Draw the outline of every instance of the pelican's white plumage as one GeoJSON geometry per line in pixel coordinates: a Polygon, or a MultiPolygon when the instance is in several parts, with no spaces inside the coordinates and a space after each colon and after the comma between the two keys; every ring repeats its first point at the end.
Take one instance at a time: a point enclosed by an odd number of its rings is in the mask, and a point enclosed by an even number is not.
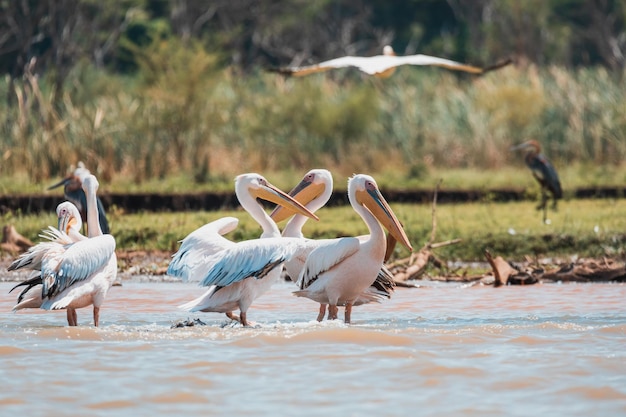
{"type": "MultiPolygon", "coordinates": [[[[348,185],[348,195],[352,206],[365,222],[370,230],[370,235],[364,238],[350,237],[336,239],[318,240],[308,256],[299,279],[300,290],[293,294],[309,298],[320,303],[329,305],[332,320],[337,317],[337,305],[346,306],[345,322],[350,323],[351,308],[368,287],[375,281],[382,267],[386,249],[385,234],[379,220],[394,238],[411,250],[411,246],[405,232],[386,201],[382,196],[374,179],[368,175],[360,174],[350,178],[348,185]]],[[[297,255],[306,244],[306,239],[282,237],[249,241],[250,247],[232,248],[225,250],[208,271],[204,279],[205,284],[217,285],[253,281],[245,276],[255,271],[264,272],[268,266],[277,265],[297,255]],[[237,268],[231,267],[236,262],[237,268]]]]}
{"type": "Polygon", "coordinates": [[[337,306],[345,306],[345,322],[349,323],[351,319],[351,310],[356,301],[375,280],[383,265],[386,247],[386,238],[381,223],[394,238],[411,250],[411,245],[400,223],[380,192],[375,180],[370,175],[358,174],[348,180],[348,197],[353,208],[365,222],[369,230],[370,234],[364,238],[352,237],[333,239],[319,244],[308,256],[298,282],[301,289],[293,294],[309,298],[320,303],[329,305],[331,318],[337,318],[337,306]]]}
{"type": "Polygon", "coordinates": [[[230,259],[231,254],[243,251],[254,257],[256,250],[263,251],[265,239],[280,238],[280,232],[276,224],[256,200],[260,198],[288,207],[293,210],[316,219],[316,216],[299,203],[271,184],[259,174],[251,173],[237,176],[235,183],[236,195],[242,207],[261,225],[263,232],[260,239],[235,243],[223,238],[221,234],[231,230],[236,226],[236,219],[221,219],[204,226],[184,239],[180,249],[174,256],[173,263],[168,269],[168,274],[186,279],[199,279],[201,285],[210,288],[198,298],[179,307],[185,311],[224,312],[230,318],[239,320],[243,325],[247,325],[247,310],[254,300],[270,288],[280,275],[280,263],[270,263],[253,270],[239,262],[237,257],[230,259]],[[211,274],[221,268],[237,275],[236,279],[211,278],[211,274]],[[240,312],[240,318],[235,317],[231,312],[237,308],[240,312]]]}
{"type": "MultiPolygon", "coordinates": [[[[301,274],[307,258],[311,251],[327,240],[305,239],[303,234],[302,229],[308,218],[282,207],[276,207],[271,216],[275,221],[279,222],[293,214],[283,230],[282,237],[299,238],[304,239],[299,248],[290,258],[285,261],[285,269],[292,280],[296,281],[301,274]]],[[[332,194],[333,186],[332,174],[326,169],[313,169],[306,173],[301,182],[292,189],[289,194],[314,213],[328,202],[332,194]]],[[[393,278],[384,267],[378,275],[375,282],[370,286],[355,300],[354,305],[358,305],[374,301],[381,301],[385,298],[389,298],[394,287],[393,278]]],[[[317,320],[322,321],[326,311],[326,304],[320,304],[317,320]]],[[[358,238],[364,240],[369,236],[359,236],[358,238]]]]}
{"type": "Polygon", "coordinates": [[[64,243],[58,242],[46,242],[50,243],[59,243],[48,248],[40,259],[39,276],[41,287],[40,309],[66,309],[69,326],[77,325],[76,309],[93,305],[94,326],[99,326],[99,311],[108,291],[116,277],[117,271],[117,259],[115,253],[115,239],[110,235],[103,235],[98,220],[97,199],[96,194],[98,186],[97,179],[92,175],[87,175],[83,182],[83,188],[86,195],[88,239],[80,237],[72,231],[79,223],[71,218],[76,215],[71,206],[59,219],[59,228],[69,230],[72,234],[72,238],[64,231],[59,232],[60,237],[68,240],[64,243]]]}
{"type": "Polygon", "coordinates": [[[57,217],[57,228],[51,227],[44,229],[40,237],[48,240],[39,243],[31,248],[12,263],[9,267],[9,271],[26,268],[33,271],[30,277],[12,288],[9,293],[21,286],[25,287],[18,296],[17,302],[12,311],[16,311],[27,308],[40,308],[42,303],[42,293],[41,268],[44,255],[64,251],[64,247],[78,241],[86,239],[80,232],[82,225],[81,215],[78,209],[73,203],[67,201],[59,204],[56,209],[57,217]]]}
{"type": "Polygon", "coordinates": [[[404,65],[431,66],[443,67],[447,69],[477,74],[481,74],[504,66],[510,64],[510,59],[487,68],[482,68],[438,57],[420,54],[404,56],[396,56],[391,46],[387,45],[383,49],[383,54],[369,57],[353,56],[346,56],[329,60],[313,65],[308,66],[279,68],[273,71],[288,75],[302,76],[338,68],[355,67],[366,74],[381,77],[387,77],[391,75],[396,67],[404,65]]]}
{"type": "Polygon", "coordinates": [[[109,290],[117,275],[117,258],[115,252],[116,245],[113,237],[109,234],[103,234],[98,219],[97,190],[99,185],[95,176],[88,174],[83,181],[83,189],[86,195],[88,239],[82,240],[69,245],[62,256],[45,256],[42,265],[42,309],[70,309],[74,312],[73,320],[69,325],[77,325],[75,310],[92,304],[93,310],[94,327],[99,325],[99,311],[109,290]]]}

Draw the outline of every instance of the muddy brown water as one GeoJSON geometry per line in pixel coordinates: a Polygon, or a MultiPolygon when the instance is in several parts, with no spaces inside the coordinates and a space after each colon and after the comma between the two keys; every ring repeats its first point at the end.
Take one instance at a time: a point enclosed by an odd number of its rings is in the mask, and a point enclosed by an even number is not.
{"type": "Polygon", "coordinates": [[[551,284],[501,288],[453,283],[426,283],[418,289],[398,288],[390,301],[355,307],[351,326],[339,321],[314,322],[317,306],[312,301],[292,296],[293,283],[281,282],[254,303],[248,313],[255,326],[247,329],[229,322],[222,313],[182,313],[177,306],[197,296],[203,290],[194,283],[156,282],[148,277],[134,276],[111,290],[101,311],[101,328],[91,327],[91,309],[78,310],[79,328],[65,327],[65,313],[34,310],[11,313],[16,294],[7,294],[14,282],[0,282],[0,373],[4,382],[0,395],[0,414],[37,416],[64,415],[168,416],[177,415],[199,416],[254,415],[435,416],[626,415],[626,284],[551,284]],[[206,324],[172,329],[172,323],[197,317],[206,324]]]}

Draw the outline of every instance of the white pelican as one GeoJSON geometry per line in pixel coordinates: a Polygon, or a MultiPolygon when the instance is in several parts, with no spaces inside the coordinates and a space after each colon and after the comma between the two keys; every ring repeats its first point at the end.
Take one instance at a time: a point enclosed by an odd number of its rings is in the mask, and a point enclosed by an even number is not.
{"type": "MultiPolygon", "coordinates": [[[[314,213],[325,205],[331,197],[333,188],[333,179],[331,173],[324,169],[311,169],[303,178],[300,183],[293,188],[289,194],[314,213]]],[[[353,305],[357,305],[390,297],[395,285],[392,277],[388,270],[383,267],[372,285],[365,290],[362,296],[358,297],[353,305]]],[[[300,275],[310,251],[314,249],[321,240],[306,239],[301,250],[285,262],[285,269],[292,280],[296,281],[300,275]]],[[[308,218],[296,213],[287,223],[282,233],[282,237],[300,238],[304,239],[302,229],[308,218]]],[[[270,216],[278,223],[294,213],[285,207],[277,206],[270,216]]],[[[320,304],[317,320],[322,321],[326,312],[326,304],[320,304]]],[[[365,240],[369,236],[359,236],[359,239],[365,240]]]]}
{"type": "MultiPolygon", "coordinates": [[[[87,176],[91,174],[82,161],[79,161],[75,170],[66,177],[57,183],[49,187],[48,190],[56,188],[62,185],[64,186],[64,194],[65,198],[74,204],[78,209],[81,215],[82,221],[85,222],[87,214],[86,200],[85,193],[82,187],[82,182],[87,176]]],[[[104,234],[111,233],[102,201],[97,197],[98,217],[101,229],[104,234]]]]}
{"type": "MultiPolygon", "coordinates": [[[[242,325],[248,326],[247,311],[252,302],[269,288],[280,275],[280,262],[258,274],[244,276],[240,282],[215,285],[203,278],[201,285],[210,287],[205,293],[196,299],[179,307],[185,311],[223,312],[231,319],[240,321],[242,325]],[[233,315],[232,310],[240,310],[240,318],[233,315]],[[243,280],[249,277],[257,278],[243,280]]],[[[168,274],[186,279],[202,278],[208,269],[221,258],[222,254],[227,249],[246,247],[246,242],[235,243],[221,236],[236,227],[237,219],[227,217],[208,224],[193,232],[184,239],[168,268],[168,274]]],[[[317,220],[316,216],[299,203],[270,183],[259,174],[250,173],[237,176],[235,182],[236,195],[241,205],[261,226],[263,230],[260,241],[270,238],[280,238],[280,232],[276,224],[257,201],[258,198],[279,204],[317,220]]]]}
{"type": "MultiPolygon", "coordinates": [[[[78,240],[74,242],[67,236],[69,243],[51,248],[42,255],[40,271],[41,287],[41,309],[67,309],[68,326],[77,326],[76,309],[93,305],[94,326],[99,326],[99,311],[109,289],[115,279],[117,272],[117,259],[115,253],[115,240],[110,234],[102,234],[98,220],[96,193],[98,186],[97,179],[93,175],[89,175],[84,178],[82,186],[86,195],[87,219],[89,234],[88,239],[78,240]]],[[[59,226],[76,224],[70,218],[59,219],[59,226]]],[[[67,216],[72,215],[67,211],[67,216]]]]}
{"type": "Polygon", "coordinates": [[[404,65],[433,66],[442,67],[451,70],[461,71],[476,74],[483,74],[510,64],[512,60],[507,60],[486,68],[482,68],[461,63],[447,59],[422,54],[403,56],[396,56],[391,46],[387,44],[383,49],[383,54],[369,57],[351,56],[346,56],[322,62],[314,65],[297,67],[287,67],[270,70],[282,74],[294,76],[303,76],[338,68],[355,67],[367,74],[382,78],[388,77],[394,72],[396,67],[404,65]]]}
{"type": "MultiPolygon", "coordinates": [[[[349,237],[317,241],[307,258],[299,278],[300,290],[293,293],[298,296],[302,296],[330,306],[330,319],[337,319],[337,306],[345,306],[345,322],[350,323],[351,310],[357,299],[365,294],[365,290],[373,283],[382,267],[386,249],[385,234],[379,221],[398,242],[413,250],[400,223],[380,192],[374,178],[361,174],[352,177],[348,183],[348,194],[352,207],[364,220],[371,233],[364,240],[357,237],[349,237]]],[[[203,281],[205,285],[225,286],[241,282],[251,276],[259,278],[264,277],[268,271],[275,271],[277,266],[297,255],[306,245],[306,239],[282,237],[247,241],[236,247],[223,250],[208,270],[203,281]]]]}
{"type": "Polygon", "coordinates": [[[82,222],[79,211],[73,203],[66,201],[58,205],[56,211],[58,219],[57,222],[57,228],[51,227],[44,230],[39,236],[48,240],[39,243],[31,248],[17,259],[8,267],[8,271],[16,270],[26,268],[35,272],[26,280],[13,287],[9,292],[10,293],[18,287],[26,286],[19,295],[16,304],[12,310],[15,311],[26,308],[40,308],[42,301],[42,292],[41,265],[44,255],[51,251],[62,250],[65,245],[69,245],[77,241],[87,239],[80,232],[82,226],[82,222]]]}
{"type": "Polygon", "coordinates": [[[381,223],[396,240],[412,251],[411,245],[400,223],[382,195],[374,179],[369,175],[359,174],[350,178],[348,182],[348,197],[353,208],[365,222],[370,232],[369,238],[362,239],[349,237],[333,239],[319,245],[308,256],[299,279],[300,290],[294,292],[295,295],[309,298],[320,303],[329,305],[329,313],[332,320],[337,318],[337,306],[345,306],[345,322],[350,324],[352,307],[358,298],[375,280],[383,265],[386,247],[386,238],[381,223]]]}

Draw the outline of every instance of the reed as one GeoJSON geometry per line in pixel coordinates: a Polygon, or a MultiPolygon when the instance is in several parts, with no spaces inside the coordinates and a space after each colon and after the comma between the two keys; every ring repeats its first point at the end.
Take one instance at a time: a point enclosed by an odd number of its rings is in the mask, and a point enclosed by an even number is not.
{"type": "Polygon", "coordinates": [[[12,184],[21,179],[41,185],[65,174],[70,165],[82,159],[101,179],[101,184],[125,184],[129,187],[155,182],[170,182],[169,178],[185,178],[190,187],[220,187],[240,172],[252,171],[301,174],[302,167],[325,166],[342,178],[358,171],[384,176],[404,184],[431,179],[451,170],[506,172],[507,166],[523,170],[522,156],[509,152],[510,145],[532,137],[539,140],[556,166],[579,171],[579,183],[608,180],[623,181],[626,152],[626,91],[623,78],[599,69],[565,70],[561,68],[511,67],[477,78],[429,68],[401,68],[393,77],[383,80],[365,78],[350,71],[288,79],[270,73],[240,74],[231,69],[221,69],[219,57],[196,47],[185,48],[160,43],[147,52],[138,77],[115,76],[77,65],[61,98],[49,91],[47,80],[30,76],[16,83],[12,92],[6,79],[0,82],[0,91],[11,100],[0,104],[0,133],[3,137],[0,178],[12,184]]]}

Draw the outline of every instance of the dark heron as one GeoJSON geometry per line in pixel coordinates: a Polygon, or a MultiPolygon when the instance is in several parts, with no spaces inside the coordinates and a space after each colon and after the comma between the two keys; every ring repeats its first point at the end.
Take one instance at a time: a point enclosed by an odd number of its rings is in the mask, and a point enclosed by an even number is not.
{"type": "Polygon", "coordinates": [[[511,150],[526,150],[525,161],[526,165],[530,168],[534,177],[541,186],[541,201],[536,210],[543,210],[543,219],[545,223],[547,219],[547,203],[549,198],[548,193],[552,195],[553,200],[552,209],[556,211],[557,205],[557,200],[562,198],[562,190],[560,181],[557,173],[555,169],[548,159],[541,153],[541,146],[537,140],[530,140],[512,147],[511,150]]]}
{"type": "MultiPolygon", "coordinates": [[[[90,171],[86,169],[84,163],[78,162],[77,167],[72,173],[59,182],[49,187],[48,190],[56,188],[62,185],[64,186],[64,195],[66,199],[74,204],[79,210],[83,223],[86,224],[86,197],[82,187],[83,179],[90,175],[90,171]]],[[[100,226],[104,234],[109,234],[110,230],[103,204],[99,196],[97,199],[97,206],[100,226]]]]}

